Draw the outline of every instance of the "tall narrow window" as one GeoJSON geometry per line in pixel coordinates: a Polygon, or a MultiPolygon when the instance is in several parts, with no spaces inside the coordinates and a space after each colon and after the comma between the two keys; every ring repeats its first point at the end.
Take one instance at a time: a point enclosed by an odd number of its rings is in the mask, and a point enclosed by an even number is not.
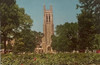
{"type": "Polygon", "coordinates": [[[49,23],[50,21],[50,13],[49,15],[49,23]]]}
{"type": "Polygon", "coordinates": [[[46,14],[46,22],[48,22],[48,16],[46,14]]]}

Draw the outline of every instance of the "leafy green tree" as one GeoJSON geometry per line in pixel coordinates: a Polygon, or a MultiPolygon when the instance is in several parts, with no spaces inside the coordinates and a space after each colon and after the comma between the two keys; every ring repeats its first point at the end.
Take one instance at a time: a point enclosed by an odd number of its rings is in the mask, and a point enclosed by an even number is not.
{"type": "Polygon", "coordinates": [[[23,42],[19,42],[21,43],[14,44],[17,46],[14,46],[13,51],[15,54],[20,53],[26,52],[25,51],[25,46],[23,42]]]}
{"type": "Polygon", "coordinates": [[[66,23],[62,25],[58,25],[56,28],[56,35],[53,35],[52,38],[52,48],[55,50],[64,52],[67,51],[77,50],[77,46],[78,40],[77,36],[78,34],[78,27],[77,23],[66,23]]]}
{"type": "Polygon", "coordinates": [[[0,4],[0,14],[1,14],[0,18],[1,26],[0,31],[1,29],[0,34],[1,32],[2,41],[1,41],[4,45],[4,53],[6,53],[6,41],[10,38],[16,38],[19,33],[23,30],[26,29],[30,29],[31,25],[32,27],[32,22],[33,22],[30,17],[31,16],[28,16],[25,12],[23,8],[19,8],[18,5],[17,6],[15,0],[14,1],[12,0],[7,1],[7,0],[2,1],[0,0],[1,1],[0,4]]]}
{"type": "Polygon", "coordinates": [[[80,4],[80,5],[77,6],[81,8],[82,11],[83,9],[87,11],[89,12],[87,13],[91,12],[91,13],[94,18],[95,24],[94,22],[95,26],[95,33],[100,33],[100,0],[79,0],[80,4]]]}
{"type": "Polygon", "coordinates": [[[36,45],[40,44],[42,41],[43,33],[39,32],[33,31],[35,39],[35,41],[36,45]]]}
{"type": "Polygon", "coordinates": [[[1,29],[1,32],[0,33],[1,33],[2,40],[4,44],[4,51],[6,53],[6,42],[9,34],[11,34],[12,29],[15,28],[18,24],[17,21],[16,21],[17,19],[15,19],[16,18],[16,13],[15,12],[16,10],[12,9],[15,8],[16,6],[13,4],[16,3],[12,0],[12,3],[11,0],[10,0],[10,2],[9,1],[2,1],[2,0],[0,0],[1,2],[0,2],[0,14],[2,15],[0,16],[1,28],[0,29],[1,29]],[[14,14],[12,14],[13,12],[14,14]],[[15,17],[15,18],[14,17],[15,17]]]}
{"type": "Polygon", "coordinates": [[[18,50],[17,45],[19,48],[20,43],[23,43],[24,47],[24,50],[23,48],[19,49],[24,51],[22,52],[32,52],[34,50],[35,46],[34,38],[35,40],[33,32],[30,30],[24,30],[21,32],[20,33],[18,36],[20,37],[17,37],[15,44],[13,48],[14,48],[16,49],[13,51],[17,51],[18,50]],[[16,47],[17,48],[15,48],[15,47],[16,47]]]}
{"type": "Polygon", "coordinates": [[[36,47],[37,44],[40,44],[41,41],[41,38],[42,38],[41,36],[42,36],[42,33],[39,32],[36,32],[36,31],[31,31],[30,29],[25,29],[23,30],[17,35],[17,38],[14,47],[13,47],[13,51],[14,53],[22,53],[22,52],[34,52],[34,50],[36,47]],[[22,46],[22,48],[19,49],[19,47],[21,47],[22,46]],[[23,43],[23,47],[22,44],[19,43],[23,43]],[[21,45],[21,46],[20,46],[21,45]]]}
{"type": "Polygon", "coordinates": [[[99,4],[100,6],[100,1],[98,0],[79,0],[80,4],[79,7],[81,8],[81,12],[78,16],[78,20],[79,30],[79,40],[80,38],[79,43],[80,49],[86,49],[87,46],[89,49],[93,49],[93,48],[95,44],[95,40],[94,42],[95,38],[95,34],[99,33],[100,27],[100,15],[99,17],[100,13],[100,8],[99,4]]]}
{"type": "Polygon", "coordinates": [[[78,19],[79,31],[79,41],[80,49],[86,49],[88,47],[89,49],[93,49],[92,48],[94,41],[95,36],[94,32],[95,28],[94,19],[91,13],[84,11],[82,11],[82,13],[78,15],[78,19]]]}
{"type": "Polygon", "coordinates": [[[99,50],[100,48],[100,34],[96,34],[95,37],[95,45],[94,43],[93,48],[99,50]]]}

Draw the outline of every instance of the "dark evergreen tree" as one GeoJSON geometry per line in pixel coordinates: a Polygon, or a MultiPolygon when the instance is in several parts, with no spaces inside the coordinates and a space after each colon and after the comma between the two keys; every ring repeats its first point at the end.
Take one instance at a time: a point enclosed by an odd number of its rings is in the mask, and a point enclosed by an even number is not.
{"type": "Polygon", "coordinates": [[[100,0],[79,0],[80,4],[79,7],[81,8],[81,12],[78,16],[78,20],[79,30],[79,40],[80,38],[79,43],[80,49],[86,49],[87,46],[89,49],[93,49],[95,44],[96,44],[95,40],[95,36],[98,32],[99,34],[100,28],[100,0]]]}

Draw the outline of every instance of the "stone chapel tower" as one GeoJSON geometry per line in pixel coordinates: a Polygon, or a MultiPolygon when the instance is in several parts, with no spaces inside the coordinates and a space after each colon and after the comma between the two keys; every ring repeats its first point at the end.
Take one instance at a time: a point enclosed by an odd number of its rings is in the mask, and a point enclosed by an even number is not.
{"type": "Polygon", "coordinates": [[[51,37],[54,33],[54,29],[53,20],[53,14],[52,7],[51,5],[49,10],[46,10],[45,4],[44,6],[44,16],[43,29],[43,33],[44,35],[42,39],[42,45],[41,43],[43,50],[43,52],[46,53],[52,53],[53,51],[51,47],[52,40],[51,37]]]}

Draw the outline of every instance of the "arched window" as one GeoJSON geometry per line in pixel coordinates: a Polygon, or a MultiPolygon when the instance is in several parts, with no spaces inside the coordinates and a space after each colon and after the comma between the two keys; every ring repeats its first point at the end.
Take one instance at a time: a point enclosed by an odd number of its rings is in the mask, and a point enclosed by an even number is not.
{"type": "Polygon", "coordinates": [[[47,49],[48,49],[49,52],[51,49],[50,45],[47,49]]]}

